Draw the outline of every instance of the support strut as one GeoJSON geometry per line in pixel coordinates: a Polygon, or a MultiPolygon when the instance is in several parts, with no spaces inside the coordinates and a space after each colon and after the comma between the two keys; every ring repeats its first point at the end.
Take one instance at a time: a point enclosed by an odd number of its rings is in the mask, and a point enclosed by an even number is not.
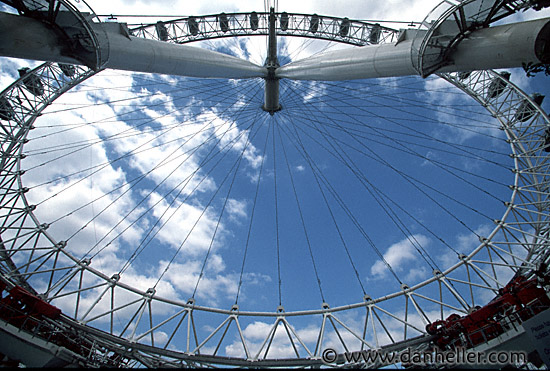
{"type": "Polygon", "coordinates": [[[277,57],[277,47],[276,24],[275,10],[271,7],[269,17],[268,54],[264,65],[267,69],[267,75],[265,79],[264,106],[263,104],[262,109],[268,112],[272,115],[277,111],[281,110],[281,107],[279,103],[279,78],[275,76],[275,72],[279,65],[277,57]]]}

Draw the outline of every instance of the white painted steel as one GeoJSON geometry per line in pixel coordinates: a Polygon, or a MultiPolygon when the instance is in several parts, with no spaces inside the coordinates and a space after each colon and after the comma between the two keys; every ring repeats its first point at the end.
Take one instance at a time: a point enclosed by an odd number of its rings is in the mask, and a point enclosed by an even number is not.
{"type": "Polygon", "coordinates": [[[416,75],[417,73],[412,64],[410,51],[412,40],[406,40],[397,44],[388,44],[333,51],[321,54],[282,66],[276,72],[276,77],[300,80],[320,80],[333,81],[355,79],[416,75]]]}
{"type": "MultiPolygon", "coordinates": [[[[263,77],[267,75],[267,70],[263,67],[242,59],[197,47],[168,43],[131,36],[125,32],[124,26],[117,23],[104,23],[100,25],[92,23],[92,27],[103,27],[107,33],[109,42],[109,59],[103,67],[112,69],[183,76],[211,78],[250,78],[263,77]]],[[[18,16],[0,12],[0,55],[11,57],[64,63],[83,64],[77,59],[72,57],[63,47],[64,43],[61,36],[51,28],[32,18],[18,16]]]]}
{"type": "MultiPolygon", "coordinates": [[[[251,78],[268,76],[266,68],[232,56],[192,46],[174,44],[134,37],[127,34],[120,23],[106,23],[101,25],[107,33],[109,40],[109,59],[104,68],[194,77],[251,78]]],[[[422,38],[424,33],[406,29],[400,41],[394,44],[373,45],[324,53],[280,67],[276,71],[276,77],[300,80],[342,80],[402,76],[418,74],[413,65],[411,50],[414,38],[422,38]]],[[[550,20],[546,18],[533,21],[481,29],[474,32],[461,42],[453,54],[453,64],[442,68],[439,72],[448,72],[520,67],[524,63],[539,62],[535,53],[535,41],[541,30],[550,20]]],[[[76,59],[67,54],[61,47],[60,36],[50,28],[40,22],[30,18],[0,13],[0,32],[3,36],[0,42],[0,55],[11,57],[68,63],[79,63],[76,59]]]]}
{"type": "MultiPolygon", "coordinates": [[[[390,77],[414,75],[418,74],[413,65],[411,50],[414,38],[423,38],[423,32],[416,32],[412,30],[405,30],[400,41],[394,44],[375,45],[329,52],[291,63],[281,67],[276,72],[277,77],[301,80],[326,80],[330,81],[356,79],[390,77]]],[[[535,52],[535,40],[542,29],[550,20],[546,18],[533,21],[482,29],[475,31],[459,44],[453,55],[454,63],[441,69],[439,72],[450,72],[520,67],[522,63],[539,62],[535,52]]]]}

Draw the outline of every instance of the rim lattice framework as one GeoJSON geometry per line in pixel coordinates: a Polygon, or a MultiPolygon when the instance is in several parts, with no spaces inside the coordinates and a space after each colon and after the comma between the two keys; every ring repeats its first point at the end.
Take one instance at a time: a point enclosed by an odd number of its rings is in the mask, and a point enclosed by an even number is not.
{"type": "MultiPolygon", "coordinates": [[[[34,214],[35,206],[29,204],[25,196],[27,191],[21,179],[24,170],[21,166],[28,134],[43,110],[62,94],[98,72],[84,67],[58,65],[46,63],[30,71],[0,94],[0,106],[2,159],[0,165],[0,266],[2,279],[11,286],[20,285],[50,302],[63,297],[73,297],[76,303],[75,313],[67,313],[58,321],[43,324],[80,342],[87,355],[81,362],[88,364],[108,364],[115,354],[130,363],[149,367],[175,365],[230,365],[247,367],[294,366],[317,366],[322,364],[321,355],[328,332],[336,334],[345,350],[354,351],[348,339],[360,344],[360,349],[383,349],[397,351],[407,348],[424,346],[430,338],[411,318],[416,315],[425,325],[445,317],[449,311],[465,314],[479,303],[475,300],[481,290],[495,293],[507,283],[500,279],[497,270],[504,267],[530,278],[542,263],[548,263],[550,189],[548,151],[550,119],[531,98],[500,74],[490,71],[438,75],[458,87],[486,108],[500,123],[509,143],[514,164],[514,182],[510,187],[511,195],[504,212],[489,235],[480,237],[480,243],[469,255],[459,255],[457,263],[443,272],[434,271],[431,279],[387,296],[376,298],[365,297],[362,302],[341,307],[324,307],[304,311],[244,312],[237,307],[226,309],[204,307],[193,301],[185,302],[160,297],[153,291],[141,291],[120,282],[118,276],[108,277],[94,267],[93,261],[72,256],[65,242],[55,240],[48,232],[48,225],[41,222],[34,214]],[[258,351],[252,353],[240,323],[255,318],[272,324],[258,351]],[[301,318],[315,318],[318,324],[317,341],[313,346],[300,337],[294,324],[301,318]],[[273,359],[269,353],[274,337],[282,332],[296,355],[287,359],[273,359]],[[225,338],[239,338],[245,355],[242,359],[216,355],[225,338]],[[214,326],[209,335],[202,335],[195,328],[195,318],[206,315],[214,326]],[[363,326],[359,331],[347,322],[343,313],[349,311],[361,312],[363,326]],[[133,308],[133,314],[124,326],[117,328],[113,318],[116,312],[133,308]],[[159,321],[160,316],[154,313],[154,302],[160,302],[171,309],[172,314],[159,321]],[[45,291],[37,292],[27,283],[35,278],[47,283],[45,291]],[[94,311],[100,300],[110,300],[111,306],[108,311],[98,314],[94,311]],[[94,329],[94,322],[109,318],[110,332],[94,329]],[[388,329],[390,323],[402,327],[402,338],[394,339],[388,329]],[[115,307],[114,296],[133,296],[133,301],[115,307]],[[168,339],[160,345],[155,337],[156,331],[167,331],[168,339]],[[427,317],[427,307],[437,307],[441,315],[436,318],[427,317]],[[91,305],[83,306],[82,295],[96,296],[91,305]],[[213,355],[202,354],[207,347],[217,347],[213,355]],[[380,339],[388,335],[392,343],[384,345],[380,339]],[[432,291],[422,290],[428,286],[437,288],[432,291]],[[138,326],[147,330],[136,333],[138,326]]],[[[391,41],[393,36],[381,39],[391,41]]]]}

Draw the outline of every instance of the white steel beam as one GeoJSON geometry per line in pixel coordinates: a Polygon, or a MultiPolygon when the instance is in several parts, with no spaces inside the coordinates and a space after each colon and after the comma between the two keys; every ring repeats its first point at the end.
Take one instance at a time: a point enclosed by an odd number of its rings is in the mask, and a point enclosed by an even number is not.
{"type": "MultiPolygon", "coordinates": [[[[413,41],[417,37],[423,38],[423,34],[418,33],[414,30],[405,30],[397,43],[367,46],[328,52],[288,64],[277,69],[276,77],[303,80],[342,80],[417,75],[413,59],[415,53],[412,53],[413,41]]],[[[550,18],[487,28],[476,30],[458,44],[451,56],[452,60],[451,64],[442,68],[437,72],[451,72],[520,67],[525,63],[540,63],[541,61],[537,56],[535,44],[546,41],[546,47],[542,49],[548,50],[548,35],[550,27],[543,28],[550,22],[550,18]]],[[[417,39],[414,43],[419,44],[417,39]]]]}
{"type": "MultiPolygon", "coordinates": [[[[175,44],[135,37],[128,34],[124,25],[116,23],[90,23],[95,28],[103,27],[107,35],[108,41],[108,50],[102,52],[109,55],[107,63],[100,67],[122,70],[194,77],[247,78],[264,77],[268,74],[266,68],[236,57],[197,47],[175,44]]],[[[82,64],[81,60],[78,55],[72,55],[66,41],[58,30],[32,18],[14,15],[0,12],[0,55],[9,57],[65,63],[82,64]]]]}
{"type": "MultiPolygon", "coordinates": [[[[109,56],[107,63],[101,67],[132,71],[198,77],[245,78],[268,77],[267,68],[232,56],[192,46],[174,44],[130,36],[124,25],[117,23],[91,23],[92,27],[98,28],[98,33],[105,31],[109,40],[102,53],[109,56]]],[[[405,30],[397,43],[373,45],[324,53],[276,68],[274,81],[280,78],[304,80],[341,80],[416,75],[413,46],[419,44],[418,38],[423,38],[423,33],[415,30],[405,30]]],[[[549,18],[476,30],[459,43],[452,53],[450,64],[436,72],[464,71],[520,67],[525,63],[539,63],[535,45],[539,43],[538,50],[547,50],[550,36],[549,18]]],[[[0,55],[20,58],[78,64],[82,64],[82,58],[73,54],[59,31],[35,19],[0,12],[0,55]]]]}

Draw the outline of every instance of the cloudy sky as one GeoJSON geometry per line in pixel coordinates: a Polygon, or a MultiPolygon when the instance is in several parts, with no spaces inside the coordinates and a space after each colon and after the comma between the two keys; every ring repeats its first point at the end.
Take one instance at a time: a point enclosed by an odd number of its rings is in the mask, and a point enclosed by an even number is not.
{"type": "MultiPolygon", "coordinates": [[[[272,116],[260,109],[263,99],[263,80],[194,79],[106,70],[61,97],[40,117],[25,149],[23,182],[31,189],[27,198],[38,206],[36,214],[40,221],[51,223],[50,233],[57,239],[67,241],[69,250],[78,258],[92,258],[92,266],[107,275],[120,274],[122,282],[144,290],[154,288],[161,297],[183,302],[192,297],[201,305],[228,309],[237,302],[242,310],[273,311],[281,304],[287,311],[320,308],[323,302],[336,306],[360,302],[366,293],[374,298],[399,291],[402,284],[413,285],[431,277],[434,269],[443,270],[457,262],[456,253],[468,253],[493,229],[492,220],[501,217],[512,177],[504,136],[493,119],[474,102],[435,77],[325,83],[281,81],[282,111],[272,116]]],[[[440,1],[390,1],[277,1],[278,10],[293,13],[311,13],[368,20],[419,21],[440,1]]],[[[91,5],[97,15],[114,15],[124,22],[155,21],[125,15],[169,15],[180,16],[265,10],[270,4],[257,1],[186,2],[182,1],[97,1],[91,5]]],[[[203,46],[263,63],[265,38],[210,41],[203,46]]],[[[293,39],[280,39],[281,60],[305,57],[310,49],[323,49],[326,44],[293,39]]],[[[3,89],[17,77],[17,68],[38,63],[4,58],[0,62],[0,84],[3,89]]],[[[272,325],[268,320],[250,320],[243,330],[248,339],[257,349],[272,325]]],[[[521,69],[513,70],[512,81],[528,92],[548,90],[546,77],[527,78],[521,69]]],[[[307,343],[316,341],[315,324],[304,322],[298,330],[307,343]]],[[[243,355],[239,341],[230,338],[223,351],[228,355],[243,355]]],[[[55,301],[67,313],[74,313],[75,295],[55,301]]],[[[99,291],[89,291],[79,301],[83,309],[95,302],[99,291]]],[[[359,313],[344,314],[351,327],[362,327],[359,313]]],[[[158,305],[155,314],[174,314],[173,307],[158,305]]],[[[93,309],[97,315],[109,309],[106,298],[93,309]]],[[[129,318],[132,308],[116,313],[120,324],[129,318]]],[[[548,16],[547,12],[521,14],[518,19],[548,16]]],[[[288,355],[288,344],[275,349],[271,355],[288,355]]],[[[131,294],[117,295],[118,303],[134,300],[131,294]]],[[[206,330],[218,325],[203,319],[199,324],[206,330]]],[[[157,341],[167,338],[167,331],[157,331],[157,341]]],[[[338,344],[335,337],[328,336],[327,345],[338,344]]],[[[92,285],[98,281],[90,276],[85,284],[92,285]]],[[[399,329],[399,324],[389,325],[390,332],[399,329]]],[[[387,26],[399,28],[407,24],[394,23],[387,26]]]]}
{"type": "Polygon", "coordinates": [[[393,0],[382,2],[371,1],[367,2],[357,1],[317,1],[307,0],[298,2],[292,1],[257,1],[253,0],[245,1],[227,1],[223,0],[214,2],[201,2],[171,1],[167,2],[161,1],[121,1],[116,4],[116,10],[111,1],[94,1],[92,8],[96,14],[158,15],[169,15],[186,16],[218,13],[222,10],[227,13],[231,12],[262,11],[267,7],[275,5],[280,12],[285,11],[292,13],[315,13],[326,15],[359,19],[375,19],[405,21],[421,21],[440,1],[413,1],[407,3],[409,9],[403,10],[403,1],[393,0]]]}

